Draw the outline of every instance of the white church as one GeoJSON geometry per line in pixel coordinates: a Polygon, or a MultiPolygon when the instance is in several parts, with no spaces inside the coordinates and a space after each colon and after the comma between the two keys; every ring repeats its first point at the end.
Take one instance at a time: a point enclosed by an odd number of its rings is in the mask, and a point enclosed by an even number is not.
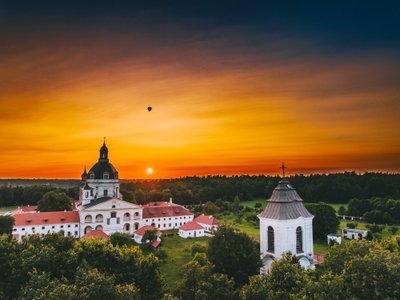
{"type": "Polygon", "coordinates": [[[271,197],[267,201],[267,207],[258,215],[260,222],[260,250],[263,266],[261,272],[266,274],[274,260],[281,258],[284,253],[290,252],[299,258],[300,265],[305,269],[314,268],[313,249],[313,234],[312,221],[314,216],[303,206],[303,201],[298,194],[295,189],[285,178],[284,171],[286,167],[282,164],[283,173],[283,177],[274,190],[271,197]]]}
{"type": "Polygon", "coordinates": [[[90,236],[96,236],[96,232],[101,236],[105,234],[109,235],[116,232],[121,232],[134,236],[135,232],[144,226],[161,230],[178,229],[187,223],[193,222],[194,214],[184,207],[172,202],[172,198],[169,202],[151,202],[144,205],[139,205],[124,201],[120,191],[119,173],[109,161],[107,148],[105,141],[100,149],[100,155],[98,160],[87,173],[84,169],[82,176],[82,184],[79,201],[75,202],[73,211],[43,212],[37,212],[35,206],[19,208],[12,213],[16,223],[13,228],[13,236],[20,241],[23,236],[38,234],[42,236],[48,233],[63,231],[65,236],[70,236],[81,238],[90,233],[90,236]]]}

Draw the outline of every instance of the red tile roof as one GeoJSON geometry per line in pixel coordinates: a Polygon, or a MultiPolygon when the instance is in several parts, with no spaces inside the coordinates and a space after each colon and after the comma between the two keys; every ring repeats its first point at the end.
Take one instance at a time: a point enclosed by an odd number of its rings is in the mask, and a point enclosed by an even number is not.
{"type": "Polygon", "coordinates": [[[218,225],[219,223],[217,219],[215,218],[216,217],[210,216],[201,215],[197,217],[193,220],[199,223],[201,223],[209,225],[218,225]]]}
{"type": "Polygon", "coordinates": [[[100,230],[92,230],[83,236],[82,239],[91,238],[99,238],[108,239],[109,237],[104,231],[100,230]]]}
{"type": "Polygon", "coordinates": [[[157,240],[153,240],[155,241],[152,241],[150,245],[154,248],[157,248],[160,244],[161,242],[157,240]]]}
{"type": "Polygon", "coordinates": [[[156,228],[150,225],[146,225],[142,227],[135,231],[134,234],[136,234],[140,236],[144,235],[145,232],[149,230],[153,230],[156,229],[156,228]]]}
{"type": "Polygon", "coordinates": [[[19,207],[12,212],[12,215],[18,214],[31,212],[32,213],[36,212],[37,206],[33,205],[34,206],[27,205],[29,206],[25,206],[19,207]]]}
{"type": "Polygon", "coordinates": [[[194,214],[182,206],[173,203],[167,202],[151,202],[144,205],[143,206],[143,218],[155,218],[166,217],[185,216],[189,216],[194,214]]]}
{"type": "Polygon", "coordinates": [[[190,221],[192,222],[189,222],[181,226],[179,229],[180,230],[188,231],[193,230],[200,230],[205,228],[196,222],[194,221],[190,221]]]}
{"type": "Polygon", "coordinates": [[[51,212],[29,213],[21,213],[13,215],[15,222],[15,226],[27,226],[32,225],[53,224],[80,223],[79,214],[77,211],[64,211],[62,212],[51,212]]]}

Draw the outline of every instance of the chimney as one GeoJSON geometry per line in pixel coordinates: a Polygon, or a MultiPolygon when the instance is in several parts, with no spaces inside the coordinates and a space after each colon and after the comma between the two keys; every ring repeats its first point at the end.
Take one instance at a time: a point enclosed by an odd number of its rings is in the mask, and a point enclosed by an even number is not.
{"type": "Polygon", "coordinates": [[[172,201],[172,197],[170,197],[170,199],[169,203],[172,203],[170,204],[174,203],[172,201]]]}

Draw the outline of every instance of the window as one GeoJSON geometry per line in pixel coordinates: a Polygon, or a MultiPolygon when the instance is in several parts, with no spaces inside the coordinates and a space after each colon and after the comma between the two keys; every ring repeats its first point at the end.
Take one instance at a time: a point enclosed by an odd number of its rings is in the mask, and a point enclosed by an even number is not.
{"type": "Polygon", "coordinates": [[[126,212],[128,213],[125,213],[123,218],[125,221],[130,219],[130,213],[126,212]]]}
{"type": "Polygon", "coordinates": [[[302,253],[303,251],[303,242],[302,229],[299,225],[296,230],[296,252],[298,253],[302,253]]]}
{"type": "Polygon", "coordinates": [[[92,221],[92,216],[91,215],[87,215],[86,217],[85,215],[85,223],[91,223],[92,221]]]}
{"type": "Polygon", "coordinates": [[[75,230],[75,236],[79,235],[78,234],[77,230],[76,232],[75,230]]]}
{"type": "Polygon", "coordinates": [[[96,222],[97,223],[102,223],[103,221],[103,215],[102,214],[98,214],[98,216],[97,214],[95,218],[96,222]]]}
{"type": "Polygon", "coordinates": [[[16,227],[15,229],[14,227],[13,231],[17,231],[16,227]]]}
{"type": "Polygon", "coordinates": [[[104,172],[103,175],[103,179],[109,179],[109,173],[108,172],[104,172]]]}
{"type": "Polygon", "coordinates": [[[108,196],[108,190],[104,190],[104,196],[108,196]]]}
{"type": "Polygon", "coordinates": [[[25,228],[20,229],[23,231],[25,231],[25,228]]]}
{"type": "Polygon", "coordinates": [[[44,230],[45,228],[43,225],[41,229],[44,230]]]}
{"type": "Polygon", "coordinates": [[[111,218],[116,218],[116,212],[111,212],[110,215],[111,218]]]}
{"type": "Polygon", "coordinates": [[[52,226],[52,229],[55,229],[55,226],[52,226]]]}
{"type": "Polygon", "coordinates": [[[267,238],[268,244],[267,251],[273,253],[274,253],[274,230],[270,225],[268,228],[268,234],[267,238]]]}
{"type": "Polygon", "coordinates": [[[60,228],[64,228],[63,224],[62,226],[61,224],[60,228]]]}
{"type": "Polygon", "coordinates": [[[70,226],[72,225],[68,225],[68,228],[72,227],[70,226]]]}
{"type": "Polygon", "coordinates": [[[76,224],[75,227],[78,227],[78,224],[76,224]]]}
{"type": "Polygon", "coordinates": [[[90,173],[90,179],[94,179],[95,175],[94,177],[94,173],[90,173]]]}

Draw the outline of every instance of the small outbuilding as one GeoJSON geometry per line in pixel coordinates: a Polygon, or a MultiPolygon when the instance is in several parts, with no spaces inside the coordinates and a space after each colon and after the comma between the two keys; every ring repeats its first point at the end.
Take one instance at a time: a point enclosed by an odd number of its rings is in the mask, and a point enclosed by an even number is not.
{"type": "Polygon", "coordinates": [[[203,214],[194,219],[195,223],[196,222],[204,228],[206,233],[211,233],[216,229],[218,228],[219,224],[218,220],[214,217],[210,215],[211,216],[207,216],[203,214]]]}
{"type": "Polygon", "coordinates": [[[329,245],[331,241],[332,241],[338,244],[341,244],[341,235],[333,233],[327,235],[327,241],[328,245],[329,245]]]}
{"type": "Polygon", "coordinates": [[[190,238],[203,237],[205,234],[205,228],[198,223],[194,221],[192,221],[182,225],[179,229],[179,236],[183,238],[190,238]]]}
{"type": "Polygon", "coordinates": [[[160,234],[159,230],[154,227],[150,225],[145,225],[134,232],[134,241],[139,244],[142,244],[142,240],[143,236],[144,235],[146,231],[151,230],[157,230],[157,237],[158,235],[157,241],[159,238],[160,234]]]}
{"type": "Polygon", "coordinates": [[[92,230],[83,236],[82,239],[90,238],[94,238],[109,239],[109,237],[104,231],[100,230],[92,230]]]}
{"type": "Polygon", "coordinates": [[[358,240],[362,240],[366,239],[368,232],[369,231],[356,229],[350,228],[345,228],[343,229],[342,230],[342,234],[343,238],[347,239],[358,240]]]}

